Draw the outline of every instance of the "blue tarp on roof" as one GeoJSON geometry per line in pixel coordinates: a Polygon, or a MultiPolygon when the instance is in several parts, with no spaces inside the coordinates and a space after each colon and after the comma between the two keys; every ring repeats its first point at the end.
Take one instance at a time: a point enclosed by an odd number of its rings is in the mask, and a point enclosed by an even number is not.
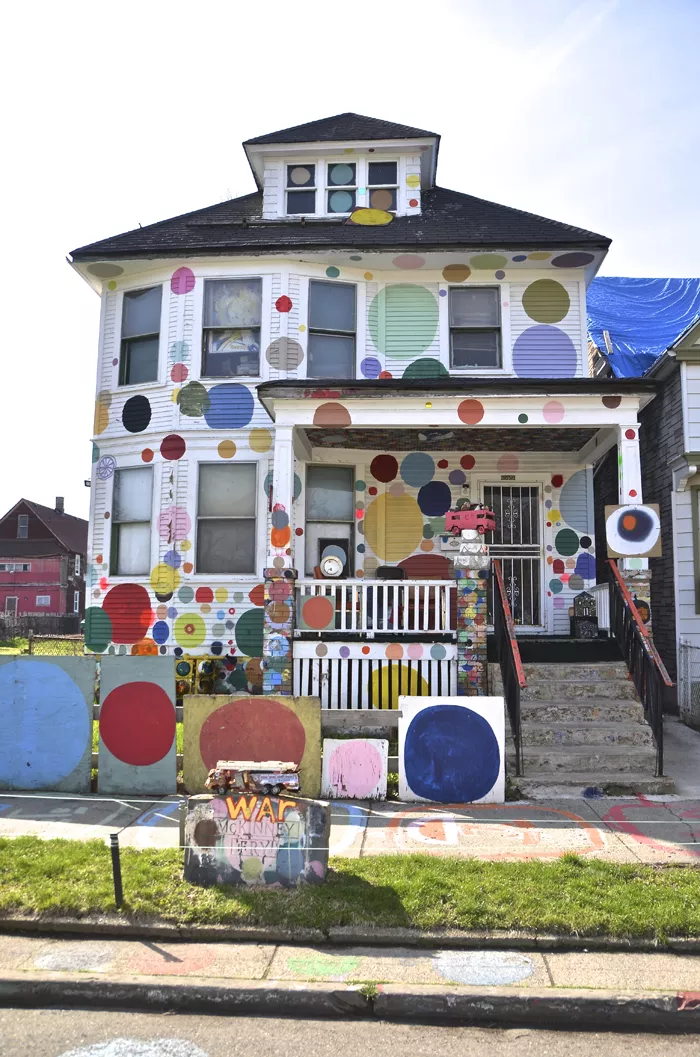
{"type": "Polygon", "coordinates": [[[598,277],[592,282],[587,294],[587,322],[589,336],[606,357],[616,377],[640,377],[679,337],[692,324],[700,318],[700,279],[662,278],[598,277]],[[607,356],[603,330],[608,330],[613,353],[607,356]]]}

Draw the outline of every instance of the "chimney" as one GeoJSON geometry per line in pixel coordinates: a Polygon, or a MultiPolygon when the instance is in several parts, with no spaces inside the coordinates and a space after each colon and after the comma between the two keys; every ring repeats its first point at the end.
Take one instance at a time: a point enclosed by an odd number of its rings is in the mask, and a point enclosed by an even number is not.
{"type": "Polygon", "coordinates": [[[57,496],[55,500],[55,509],[57,513],[62,514],[64,513],[64,497],[57,496]]]}

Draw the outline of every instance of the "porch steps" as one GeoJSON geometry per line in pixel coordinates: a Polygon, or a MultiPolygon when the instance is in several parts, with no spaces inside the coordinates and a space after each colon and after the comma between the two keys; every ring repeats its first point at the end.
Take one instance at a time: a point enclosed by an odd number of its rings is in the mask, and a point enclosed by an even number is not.
{"type": "MultiPolygon", "coordinates": [[[[642,706],[624,663],[610,659],[593,663],[587,659],[580,663],[528,662],[523,665],[528,686],[521,692],[521,712],[523,776],[515,778],[515,752],[508,725],[507,768],[513,782],[525,796],[541,797],[590,794],[592,790],[651,794],[673,792],[673,782],[667,778],[654,778],[655,748],[651,730],[645,720],[642,706]]],[[[489,665],[490,684],[494,693],[503,692],[499,666],[489,665]]]]}

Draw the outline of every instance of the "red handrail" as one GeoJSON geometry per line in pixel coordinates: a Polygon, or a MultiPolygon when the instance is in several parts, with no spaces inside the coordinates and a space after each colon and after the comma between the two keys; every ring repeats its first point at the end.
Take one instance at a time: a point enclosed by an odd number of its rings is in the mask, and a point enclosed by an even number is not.
{"type": "Polygon", "coordinates": [[[614,559],[608,559],[608,563],[625,602],[636,625],[636,629],[644,639],[644,647],[655,664],[664,683],[667,687],[672,687],[673,683],[653,642],[648,630],[641,617],[634,601],[614,559]]]}
{"type": "Polygon", "coordinates": [[[494,572],[503,610],[517,677],[520,688],[524,688],[527,684],[521,660],[514,623],[507,595],[505,590],[500,561],[494,558],[493,563],[494,572]]]}

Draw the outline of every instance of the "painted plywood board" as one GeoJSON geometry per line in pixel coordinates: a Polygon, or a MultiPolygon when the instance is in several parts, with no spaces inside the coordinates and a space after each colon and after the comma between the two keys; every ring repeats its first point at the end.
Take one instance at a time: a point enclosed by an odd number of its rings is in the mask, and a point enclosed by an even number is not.
{"type": "Polygon", "coordinates": [[[321,774],[321,720],[320,699],[313,697],[290,697],[282,695],[220,695],[210,696],[192,695],[183,698],[184,733],[184,785],[190,793],[204,793],[207,773],[220,759],[269,760],[291,761],[300,765],[300,794],[306,797],[316,797],[320,794],[321,774]]]}
{"type": "Polygon", "coordinates": [[[323,742],[322,787],[321,795],[325,798],[336,799],[386,799],[389,744],[387,740],[370,738],[336,739],[325,738],[323,742]]]}
{"type": "Polygon", "coordinates": [[[57,657],[7,656],[0,659],[0,789],[43,790],[83,793],[90,793],[92,737],[92,719],[95,684],[96,662],[93,657],[57,657]]]}
{"type": "Polygon", "coordinates": [[[608,556],[612,558],[619,557],[661,557],[662,547],[660,527],[660,509],[658,504],[632,505],[605,505],[606,537],[608,556]]]}
{"type": "Polygon", "coordinates": [[[173,658],[146,656],[105,656],[101,661],[98,778],[98,790],[103,793],[159,795],[176,792],[176,765],[175,666],[173,658]]]}
{"type": "Polygon", "coordinates": [[[505,799],[505,740],[504,699],[500,697],[403,697],[399,698],[399,795],[402,800],[447,803],[502,803],[505,799]]]}

